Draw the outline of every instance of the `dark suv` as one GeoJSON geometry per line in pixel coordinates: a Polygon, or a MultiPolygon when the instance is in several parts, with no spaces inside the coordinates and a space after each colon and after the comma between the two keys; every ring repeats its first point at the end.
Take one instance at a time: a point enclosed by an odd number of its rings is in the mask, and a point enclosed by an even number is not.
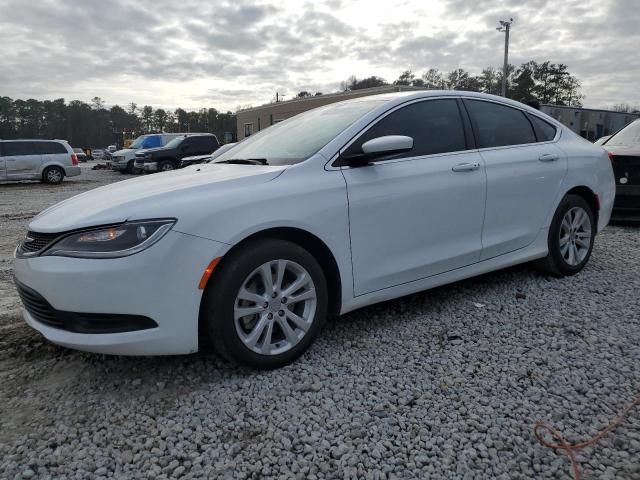
{"type": "Polygon", "coordinates": [[[209,154],[218,149],[219,145],[217,137],[212,134],[184,134],[173,139],[163,147],[148,149],[136,152],[135,168],[144,170],[144,172],[149,173],[159,171],[167,171],[177,169],[183,157],[209,154]]]}

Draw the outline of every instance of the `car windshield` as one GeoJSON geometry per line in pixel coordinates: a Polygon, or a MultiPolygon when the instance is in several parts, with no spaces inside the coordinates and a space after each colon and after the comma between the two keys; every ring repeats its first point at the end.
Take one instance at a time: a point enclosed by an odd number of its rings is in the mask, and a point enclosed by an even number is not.
{"type": "Polygon", "coordinates": [[[317,152],[346,128],[361,117],[383,102],[382,100],[370,100],[366,101],[341,103],[321,107],[276,124],[244,140],[233,148],[216,159],[215,163],[238,160],[264,159],[268,165],[291,165],[305,160],[317,152]]]}
{"type": "Polygon", "coordinates": [[[611,146],[623,146],[640,145],[640,120],[636,120],[630,124],[625,127],[606,141],[604,145],[611,146]]]}
{"type": "Polygon", "coordinates": [[[167,148],[174,148],[180,145],[180,143],[186,138],[184,137],[176,137],[170,141],[164,146],[167,148]]]}
{"type": "Polygon", "coordinates": [[[146,137],[144,136],[139,136],[132,142],[128,148],[133,149],[140,149],[146,137]]]}
{"type": "Polygon", "coordinates": [[[74,148],[73,151],[77,153],[84,153],[84,151],[80,148],[74,148]]]}

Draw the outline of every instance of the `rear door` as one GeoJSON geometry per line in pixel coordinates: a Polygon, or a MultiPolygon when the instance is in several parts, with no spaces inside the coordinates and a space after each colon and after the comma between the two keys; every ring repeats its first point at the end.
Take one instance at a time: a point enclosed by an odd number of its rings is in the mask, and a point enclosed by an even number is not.
{"type": "Polygon", "coordinates": [[[554,205],[567,169],[567,157],[555,143],[559,135],[554,126],[535,116],[513,107],[485,100],[465,99],[464,102],[472,122],[477,146],[486,166],[487,184],[486,212],[482,236],[483,249],[481,259],[487,259],[525,247],[534,241],[554,205]]]}
{"type": "Polygon", "coordinates": [[[42,160],[38,144],[40,142],[28,141],[8,141],[4,143],[4,154],[6,173],[7,179],[27,179],[37,177],[42,160]]]}

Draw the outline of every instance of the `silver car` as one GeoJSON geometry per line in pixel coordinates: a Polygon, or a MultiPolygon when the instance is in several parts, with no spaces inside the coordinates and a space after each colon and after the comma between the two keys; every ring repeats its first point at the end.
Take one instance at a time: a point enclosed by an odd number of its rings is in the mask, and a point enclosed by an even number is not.
{"type": "Polygon", "coordinates": [[[46,183],[55,184],[61,183],[65,176],[68,177],[80,175],[81,171],[76,154],[68,143],[62,140],[0,140],[0,180],[40,180],[46,183]]]}

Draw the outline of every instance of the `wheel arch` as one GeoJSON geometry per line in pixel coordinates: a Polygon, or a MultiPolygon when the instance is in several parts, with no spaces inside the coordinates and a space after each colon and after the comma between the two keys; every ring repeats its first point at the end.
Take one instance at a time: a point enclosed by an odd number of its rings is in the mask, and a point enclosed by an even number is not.
{"type": "Polygon", "coordinates": [[[587,186],[583,185],[579,185],[574,187],[567,191],[563,197],[567,195],[576,195],[582,197],[590,206],[595,218],[595,223],[597,227],[598,224],[599,217],[600,203],[597,194],[593,190],[587,186]]]}
{"type": "MultiPolygon", "coordinates": [[[[328,315],[333,316],[339,315],[342,305],[342,280],[335,256],[323,240],[306,230],[296,227],[270,227],[250,234],[234,244],[223,256],[216,268],[221,265],[230,254],[248,243],[262,239],[273,239],[289,241],[298,245],[308,251],[318,262],[323,271],[327,282],[328,300],[328,315]]],[[[203,328],[202,313],[203,304],[206,294],[206,290],[200,301],[200,313],[198,322],[199,340],[199,345],[205,345],[203,328]]],[[[214,272],[211,278],[216,278],[214,272]]]]}

